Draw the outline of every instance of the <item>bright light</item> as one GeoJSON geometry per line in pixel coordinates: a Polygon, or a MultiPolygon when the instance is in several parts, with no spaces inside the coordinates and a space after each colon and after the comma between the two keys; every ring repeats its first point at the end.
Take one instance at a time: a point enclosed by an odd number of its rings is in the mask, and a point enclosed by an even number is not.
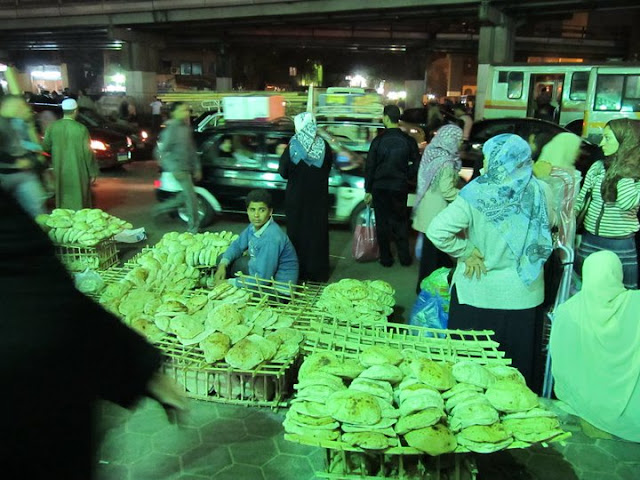
{"type": "Polygon", "coordinates": [[[62,80],[61,71],[51,71],[33,70],[31,73],[31,78],[39,80],[62,80]]]}
{"type": "Polygon", "coordinates": [[[427,98],[430,100],[434,100],[436,97],[436,95],[434,94],[427,94],[427,98]]]}
{"type": "Polygon", "coordinates": [[[387,97],[391,100],[398,100],[405,99],[406,97],[406,91],[392,91],[387,94],[387,97]]]}
{"type": "Polygon", "coordinates": [[[382,80],[379,84],[376,90],[378,94],[382,95],[384,94],[384,90],[385,80],[382,80]]]}
{"type": "Polygon", "coordinates": [[[355,87],[366,88],[367,86],[367,81],[365,77],[359,74],[353,74],[355,75],[345,77],[345,79],[349,81],[351,87],[355,87]]]}
{"type": "Polygon", "coordinates": [[[7,65],[0,63],[0,72],[5,72],[7,69],[7,65]]]}
{"type": "Polygon", "coordinates": [[[142,130],[141,132],[141,136],[145,141],[148,137],[148,133],[146,131],[142,130]]]}
{"type": "Polygon", "coordinates": [[[123,84],[126,82],[126,78],[124,74],[119,73],[112,76],[111,78],[114,82],[119,84],[123,84]]]}
{"type": "Polygon", "coordinates": [[[107,92],[126,92],[126,87],[123,85],[107,85],[103,90],[107,92]]]}
{"type": "Polygon", "coordinates": [[[94,150],[106,151],[109,148],[106,144],[101,141],[97,140],[91,140],[90,145],[90,147],[94,150]]]}

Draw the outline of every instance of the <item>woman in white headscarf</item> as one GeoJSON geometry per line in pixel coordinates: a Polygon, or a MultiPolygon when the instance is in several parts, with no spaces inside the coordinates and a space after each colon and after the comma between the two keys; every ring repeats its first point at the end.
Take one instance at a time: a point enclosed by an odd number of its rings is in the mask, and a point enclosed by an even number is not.
{"type": "Polygon", "coordinates": [[[279,172],[282,177],[288,180],[286,189],[285,210],[287,221],[287,233],[297,253],[299,262],[299,280],[324,282],[328,280],[329,272],[329,233],[328,228],[329,206],[328,180],[333,158],[331,148],[324,139],[317,135],[316,121],[312,113],[304,112],[294,118],[296,132],[280,158],[279,172]]]}
{"type": "Polygon", "coordinates": [[[453,261],[447,254],[437,249],[426,236],[426,232],[433,218],[458,196],[460,184],[459,172],[462,166],[459,154],[459,148],[462,141],[463,132],[461,128],[456,125],[444,125],[438,131],[423,153],[419,168],[418,176],[416,205],[413,214],[413,228],[423,235],[423,244],[418,277],[417,293],[420,293],[420,282],[434,271],[441,267],[453,268],[453,261]]]}
{"type": "Polygon", "coordinates": [[[588,255],[583,266],[583,285],[581,291],[557,308],[551,334],[550,345],[556,396],[573,408],[577,415],[600,429],[630,441],[640,442],[640,292],[625,289],[623,282],[623,268],[619,257],[613,252],[604,250],[588,255]]]}
{"type": "Polygon", "coordinates": [[[543,147],[538,159],[534,165],[533,170],[535,176],[549,185],[552,192],[551,202],[559,228],[559,243],[572,249],[575,240],[576,220],[574,213],[574,204],[579,191],[581,176],[580,172],[575,169],[575,163],[579,157],[582,140],[576,134],[564,132],[557,135],[543,147]]]}

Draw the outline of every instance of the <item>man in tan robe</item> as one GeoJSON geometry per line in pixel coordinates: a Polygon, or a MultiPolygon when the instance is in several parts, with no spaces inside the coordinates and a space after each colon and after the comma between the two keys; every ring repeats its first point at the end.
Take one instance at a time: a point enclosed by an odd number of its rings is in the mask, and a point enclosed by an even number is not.
{"type": "Polygon", "coordinates": [[[90,146],[89,132],[86,127],[75,120],[77,113],[77,102],[72,99],[67,99],[62,102],[63,118],[53,123],[46,132],[42,148],[47,152],[51,153],[55,182],[56,207],[77,210],[92,207],[91,191],[90,187],[97,177],[98,167],[90,146]]]}

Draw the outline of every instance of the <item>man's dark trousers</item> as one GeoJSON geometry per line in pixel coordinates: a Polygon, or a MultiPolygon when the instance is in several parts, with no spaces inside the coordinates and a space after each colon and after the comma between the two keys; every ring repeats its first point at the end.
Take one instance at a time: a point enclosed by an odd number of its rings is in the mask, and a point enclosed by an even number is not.
{"type": "Polygon", "coordinates": [[[376,223],[376,230],[380,253],[380,263],[384,265],[391,265],[393,262],[393,256],[391,250],[391,241],[395,239],[399,259],[401,264],[406,265],[411,263],[411,256],[409,248],[408,236],[409,232],[409,222],[407,208],[407,203],[408,193],[405,191],[396,191],[384,189],[376,189],[374,188],[372,192],[376,223]]]}

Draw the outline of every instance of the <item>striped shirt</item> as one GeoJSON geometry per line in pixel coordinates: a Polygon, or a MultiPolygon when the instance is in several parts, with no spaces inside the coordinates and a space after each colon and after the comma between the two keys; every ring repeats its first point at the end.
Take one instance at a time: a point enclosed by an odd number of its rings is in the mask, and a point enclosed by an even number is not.
{"type": "Polygon", "coordinates": [[[636,181],[630,178],[623,178],[618,181],[616,202],[604,202],[600,189],[606,172],[602,161],[597,161],[592,165],[587,173],[585,181],[576,201],[575,211],[579,212],[582,208],[587,192],[592,191],[591,201],[584,222],[585,229],[592,234],[604,237],[627,237],[638,231],[640,227],[637,216],[640,203],[640,181],[636,181]]]}

